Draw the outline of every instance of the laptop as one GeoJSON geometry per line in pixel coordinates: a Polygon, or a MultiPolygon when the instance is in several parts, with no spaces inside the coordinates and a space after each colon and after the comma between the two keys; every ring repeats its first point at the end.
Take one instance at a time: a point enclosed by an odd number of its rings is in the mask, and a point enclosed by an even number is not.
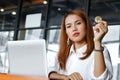
{"type": "Polygon", "coordinates": [[[17,75],[30,76],[46,77],[48,76],[47,71],[47,62],[46,51],[46,47],[45,40],[43,39],[39,39],[41,40],[26,40],[12,41],[8,41],[7,47],[8,51],[8,55],[9,69],[9,74],[17,75]]]}

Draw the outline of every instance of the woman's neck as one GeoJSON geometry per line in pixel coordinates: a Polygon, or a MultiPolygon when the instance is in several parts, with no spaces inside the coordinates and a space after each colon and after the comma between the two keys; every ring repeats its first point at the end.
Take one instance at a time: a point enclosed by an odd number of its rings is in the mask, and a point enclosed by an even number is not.
{"type": "Polygon", "coordinates": [[[74,49],[76,52],[76,49],[78,49],[82,47],[86,44],[86,41],[81,41],[79,42],[75,42],[74,45],[74,49]]]}

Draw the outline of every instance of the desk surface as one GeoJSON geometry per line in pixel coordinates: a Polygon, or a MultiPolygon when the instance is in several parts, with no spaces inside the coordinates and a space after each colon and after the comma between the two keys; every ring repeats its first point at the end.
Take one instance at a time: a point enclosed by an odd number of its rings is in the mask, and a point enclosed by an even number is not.
{"type": "Polygon", "coordinates": [[[22,76],[14,75],[4,74],[0,74],[0,80],[50,80],[47,78],[36,77],[32,77],[22,76]]]}

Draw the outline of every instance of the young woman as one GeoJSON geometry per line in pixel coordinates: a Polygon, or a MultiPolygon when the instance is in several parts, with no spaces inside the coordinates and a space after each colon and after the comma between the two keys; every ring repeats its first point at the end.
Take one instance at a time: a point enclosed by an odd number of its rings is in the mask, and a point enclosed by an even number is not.
{"type": "Polygon", "coordinates": [[[107,21],[102,21],[102,20],[97,23],[94,27],[94,30],[91,24],[90,20],[87,15],[83,12],[78,10],[73,10],[73,11],[66,15],[65,16],[62,22],[61,28],[60,41],[60,47],[58,55],[56,59],[55,68],[50,70],[49,77],[52,80],[52,79],[55,80],[110,80],[112,77],[112,64],[110,58],[109,53],[106,48],[107,47],[102,47],[102,46],[101,42],[103,38],[108,31],[107,21]]]}

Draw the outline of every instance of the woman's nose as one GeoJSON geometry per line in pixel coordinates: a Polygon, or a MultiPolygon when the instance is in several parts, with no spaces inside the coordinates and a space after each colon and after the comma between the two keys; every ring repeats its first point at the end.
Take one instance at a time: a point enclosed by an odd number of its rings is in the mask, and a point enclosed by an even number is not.
{"type": "Polygon", "coordinates": [[[76,25],[73,25],[73,31],[77,30],[77,29],[76,25]]]}

